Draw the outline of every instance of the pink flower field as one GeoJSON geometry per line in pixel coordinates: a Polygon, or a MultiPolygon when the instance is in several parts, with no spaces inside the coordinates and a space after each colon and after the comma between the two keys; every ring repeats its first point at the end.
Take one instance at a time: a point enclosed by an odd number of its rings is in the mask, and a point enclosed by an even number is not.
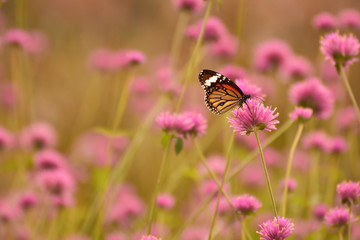
{"type": "Polygon", "coordinates": [[[158,1],[120,0],[0,0],[0,239],[15,240],[318,240],[360,240],[360,15],[360,0],[277,1],[167,0],[158,1]]]}

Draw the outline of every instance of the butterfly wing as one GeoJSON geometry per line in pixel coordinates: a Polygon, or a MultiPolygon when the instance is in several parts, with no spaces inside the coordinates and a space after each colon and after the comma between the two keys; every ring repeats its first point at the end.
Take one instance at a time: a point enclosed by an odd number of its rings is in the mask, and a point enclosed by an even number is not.
{"type": "Polygon", "coordinates": [[[213,112],[217,114],[221,114],[228,111],[240,103],[243,95],[244,95],[240,88],[233,82],[229,79],[221,74],[214,71],[205,69],[200,72],[199,76],[199,80],[201,85],[205,91],[205,102],[208,108],[213,112]]]}

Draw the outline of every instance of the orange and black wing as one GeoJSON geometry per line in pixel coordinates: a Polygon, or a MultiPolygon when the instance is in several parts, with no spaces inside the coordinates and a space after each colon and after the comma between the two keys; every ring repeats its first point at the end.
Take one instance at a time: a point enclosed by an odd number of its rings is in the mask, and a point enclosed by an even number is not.
{"type": "Polygon", "coordinates": [[[205,91],[205,102],[207,106],[213,113],[220,114],[224,113],[228,111],[240,103],[243,95],[244,95],[240,88],[236,84],[226,77],[221,74],[214,71],[205,69],[200,72],[199,76],[199,80],[202,86],[205,91]]]}

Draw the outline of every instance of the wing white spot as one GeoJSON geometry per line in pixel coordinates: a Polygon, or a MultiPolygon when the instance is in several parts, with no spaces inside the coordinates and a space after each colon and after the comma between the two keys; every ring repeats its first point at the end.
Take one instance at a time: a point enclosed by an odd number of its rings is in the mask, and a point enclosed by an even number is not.
{"type": "Polygon", "coordinates": [[[217,82],[219,78],[217,75],[215,75],[211,77],[205,81],[204,85],[209,86],[211,86],[211,84],[217,82]]]}

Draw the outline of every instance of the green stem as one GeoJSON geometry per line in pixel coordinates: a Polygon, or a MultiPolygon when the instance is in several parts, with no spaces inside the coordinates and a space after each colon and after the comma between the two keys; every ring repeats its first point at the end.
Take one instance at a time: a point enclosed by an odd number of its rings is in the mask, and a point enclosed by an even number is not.
{"type": "Polygon", "coordinates": [[[303,123],[299,123],[298,129],[291,147],[290,150],[287,166],[285,181],[285,185],[283,197],[282,206],[282,216],[286,217],[287,194],[288,196],[288,184],[291,171],[292,163],[295,151],[296,148],[298,144],[302,133],[304,128],[304,124],[303,123]]]}
{"type": "Polygon", "coordinates": [[[241,232],[242,238],[240,239],[245,240],[246,240],[245,229],[246,229],[245,224],[245,218],[241,221],[242,225],[241,232]]]}
{"type": "Polygon", "coordinates": [[[348,213],[348,226],[347,231],[348,229],[347,236],[347,240],[350,240],[351,230],[351,203],[348,203],[349,210],[348,213]]]}
{"type": "Polygon", "coordinates": [[[161,163],[159,174],[158,176],[154,194],[150,211],[148,224],[147,235],[150,235],[151,233],[151,228],[155,217],[156,205],[157,198],[160,190],[160,186],[162,182],[163,177],[165,172],[165,167],[168,159],[169,153],[170,148],[173,136],[170,136],[170,138],[168,141],[166,146],[165,147],[164,154],[161,163]]]}
{"type": "Polygon", "coordinates": [[[189,64],[187,69],[184,83],[181,94],[178,101],[176,108],[177,113],[180,109],[187,87],[189,79],[192,78],[193,68],[194,70],[196,63],[197,65],[198,54],[200,47],[202,43],[207,21],[210,15],[212,9],[213,3],[214,0],[209,0],[206,11],[204,17],[202,27],[193,52],[190,59],[189,64]]]}
{"type": "Polygon", "coordinates": [[[339,231],[339,240],[343,240],[343,233],[344,231],[343,230],[345,229],[341,228],[339,231]]]}
{"type": "Polygon", "coordinates": [[[195,147],[196,148],[202,162],[206,168],[208,172],[217,185],[219,189],[224,196],[227,201],[227,202],[232,210],[235,214],[239,221],[241,221],[241,219],[236,212],[237,212],[233,205],[229,196],[223,189],[221,186],[221,184],[218,179],[216,175],[212,170],[208,164],[202,151],[197,140],[193,138],[195,147]]]}
{"type": "Polygon", "coordinates": [[[359,107],[356,101],[355,97],[353,93],[350,85],[344,68],[342,66],[341,69],[341,74],[345,84],[347,90],[352,102],[357,114],[358,118],[359,122],[360,120],[360,112],[359,107]]]}
{"type": "Polygon", "coordinates": [[[221,180],[220,189],[219,194],[218,192],[217,200],[213,216],[210,228],[208,240],[211,240],[217,214],[217,212],[221,196],[221,192],[223,188],[225,182],[226,174],[229,168],[231,161],[231,154],[234,142],[235,134],[236,133],[232,133],[229,146],[227,151],[226,160],[226,164],[223,175],[221,180]]]}
{"type": "Polygon", "coordinates": [[[274,214],[276,218],[277,219],[278,219],[278,215],[276,207],[275,200],[274,198],[272,189],[270,180],[267,169],[265,160],[264,159],[263,150],[262,150],[258,135],[257,130],[255,130],[254,133],[255,134],[261,158],[263,167],[265,174],[268,188],[272,203],[273,207],[274,214]]]}
{"type": "MultiPolygon", "coordinates": [[[[289,119],[286,123],[267,139],[263,145],[264,150],[267,147],[277,139],[290,128],[295,121],[289,119]]],[[[249,162],[259,155],[259,151],[253,151],[243,160],[241,165],[236,168],[230,175],[227,180],[228,181],[232,180],[249,162]]]]}

